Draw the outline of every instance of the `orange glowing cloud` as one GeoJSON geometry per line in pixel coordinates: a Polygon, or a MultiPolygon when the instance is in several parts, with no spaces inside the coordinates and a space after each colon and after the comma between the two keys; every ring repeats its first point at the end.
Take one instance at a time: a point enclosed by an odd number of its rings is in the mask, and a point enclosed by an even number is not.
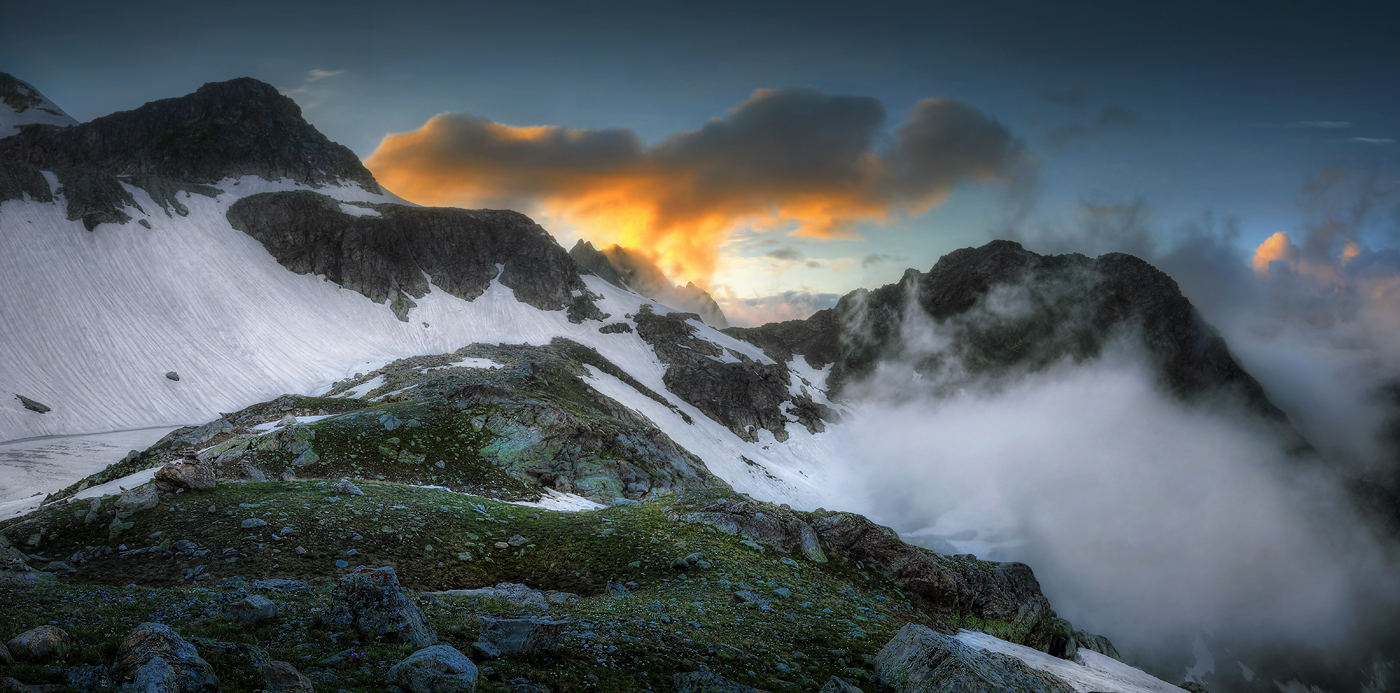
{"type": "Polygon", "coordinates": [[[1252,266],[1257,275],[1268,278],[1271,263],[1277,261],[1289,263],[1295,261],[1298,255],[1298,248],[1292,242],[1288,232],[1276,232],[1257,247],[1252,259],[1252,266]]]}
{"type": "Polygon", "coordinates": [[[384,186],[407,199],[427,205],[519,207],[577,227],[599,245],[617,244],[646,251],[670,274],[705,284],[717,265],[720,245],[739,226],[765,231],[783,230],[815,238],[853,237],[852,224],[920,213],[942,202],[960,181],[988,182],[1005,178],[1020,159],[1022,146],[1007,128],[973,107],[951,100],[929,99],[918,103],[891,136],[885,133],[885,108],[873,98],[832,96],[810,89],[759,90],[724,116],[648,146],[631,130],[573,130],[555,126],[513,127],[458,113],[437,115],[416,131],[388,136],[365,163],[384,186]]]}

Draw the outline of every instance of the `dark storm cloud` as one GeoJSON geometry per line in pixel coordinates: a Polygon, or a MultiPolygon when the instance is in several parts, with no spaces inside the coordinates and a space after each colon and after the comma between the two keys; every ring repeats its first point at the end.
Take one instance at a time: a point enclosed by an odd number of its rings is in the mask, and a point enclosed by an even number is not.
{"type": "Polygon", "coordinates": [[[811,238],[852,237],[851,224],[919,213],[942,202],[959,183],[1001,181],[1016,173],[1024,147],[1005,126],[970,105],[946,99],[919,100],[892,134],[886,134],[886,109],[874,98],[829,95],[812,89],[759,90],[722,117],[712,119],[697,130],[677,133],[649,147],[631,130],[574,130],[556,126],[513,127],[466,115],[440,114],[416,131],[387,137],[366,163],[385,186],[416,202],[465,206],[509,202],[517,206],[542,207],[546,213],[628,247],[650,248],[668,268],[702,281],[713,272],[720,244],[739,224],[766,230],[780,227],[811,238]]]}

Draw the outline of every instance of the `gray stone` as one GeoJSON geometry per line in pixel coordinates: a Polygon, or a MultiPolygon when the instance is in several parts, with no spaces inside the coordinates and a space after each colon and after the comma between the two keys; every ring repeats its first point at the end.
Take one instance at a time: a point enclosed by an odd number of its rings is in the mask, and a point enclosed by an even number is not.
{"type": "Polygon", "coordinates": [[[1005,691],[1016,691],[1026,693],[1073,693],[1074,689],[1056,677],[1032,669],[1013,657],[969,647],[956,639],[918,624],[906,624],[877,654],[874,662],[879,681],[901,693],[1001,693],[1005,691]]]}
{"type": "Polygon", "coordinates": [[[279,609],[277,604],[266,598],[258,595],[253,595],[231,604],[226,609],[226,618],[230,621],[246,627],[254,627],[263,622],[274,619],[277,615],[279,609]]]}
{"type": "Polygon", "coordinates": [[[1047,653],[1053,656],[1071,661],[1076,658],[1078,648],[1071,623],[1065,619],[1056,617],[1052,622],[1052,633],[1047,653]]]}
{"type": "Polygon", "coordinates": [[[334,492],[341,494],[359,496],[366,494],[354,484],[348,480],[342,480],[333,487],[334,492]]]}
{"type": "Polygon", "coordinates": [[[7,645],[11,655],[22,662],[40,663],[65,656],[74,645],[74,641],[65,631],[52,625],[44,625],[24,632],[9,641],[7,645]]]}
{"type": "Polygon", "coordinates": [[[674,675],[673,682],[677,693],[762,693],[757,689],[740,684],[708,671],[678,673],[674,675]]]}
{"type": "Polygon", "coordinates": [[[6,644],[0,641],[0,665],[8,666],[13,665],[15,661],[6,644]]]}
{"type": "Polygon", "coordinates": [[[437,643],[437,637],[428,624],[422,612],[403,592],[392,567],[374,569],[362,568],[341,578],[332,596],[332,604],[322,612],[322,620],[329,629],[357,629],[370,640],[379,635],[389,635],[421,649],[437,643]]]}
{"type": "Polygon", "coordinates": [[[271,661],[262,667],[262,677],[265,691],[296,691],[309,692],[314,691],[314,686],[310,680],[289,663],[282,661],[271,661]]]}
{"type": "Polygon", "coordinates": [[[218,691],[219,682],[211,666],[200,657],[194,645],[184,640],[171,628],[163,624],[147,622],[140,625],[120,644],[111,668],[112,679],[119,684],[126,684],[124,690],[189,693],[218,691]]]}
{"type": "Polygon", "coordinates": [[[179,461],[168,463],[157,470],[155,474],[155,483],[161,491],[174,492],[180,489],[191,490],[206,490],[215,488],[217,484],[214,468],[212,464],[206,461],[179,461]]]}
{"type": "Polygon", "coordinates": [[[98,693],[112,690],[113,686],[106,667],[98,665],[78,665],[67,669],[64,673],[65,682],[71,689],[80,693],[98,693]]]}
{"type": "Polygon", "coordinates": [[[861,689],[836,676],[832,676],[821,689],[819,693],[864,693],[861,689]]]}
{"type": "Polygon", "coordinates": [[[747,590],[741,590],[734,593],[728,602],[733,605],[753,604],[766,611],[771,609],[769,602],[751,591],[747,590]]]}
{"type": "Polygon", "coordinates": [[[1121,656],[1109,639],[1105,636],[1097,635],[1081,631],[1074,631],[1074,638],[1078,648],[1089,650],[1121,661],[1121,656]]]}
{"type": "Polygon", "coordinates": [[[419,650],[391,668],[386,676],[387,683],[410,693],[473,693],[476,689],[478,674],[477,667],[461,652],[449,645],[437,645],[419,650]]]}
{"type": "Polygon", "coordinates": [[[152,481],[134,488],[123,491],[116,502],[114,507],[119,515],[124,516],[156,507],[159,503],[158,490],[152,481]]]}
{"type": "Polygon", "coordinates": [[[530,654],[557,650],[568,622],[534,617],[530,618],[510,619],[481,616],[478,640],[473,647],[491,658],[514,654],[530,654]]]}
{"type": "Polygon", "coordinates": [[[261,527],[265,526],[269,523],[261,519],[255,518],[250,518],[245,520],[240,524],[241,528],[246,529],[261,527]]]}
{"type": "Polygon", "coordinates": [[[172,381],[179,381],[180,377],[176,371],[170,371],[165,374],[166,378],[172,381]]]}
{"type": "Polygon", "coordinates": [[[297,425],[298,419],[294,414],[288,414],[276,423],[275,427],[289,427],[297,425]]]}
{"type": "Polygon", "coordinates": [[[255,580],[251,585],[253,590],[259,592],[292,593],[305,593],[310,592],[310,585],[303,581],[288,579],[255,580]]]}

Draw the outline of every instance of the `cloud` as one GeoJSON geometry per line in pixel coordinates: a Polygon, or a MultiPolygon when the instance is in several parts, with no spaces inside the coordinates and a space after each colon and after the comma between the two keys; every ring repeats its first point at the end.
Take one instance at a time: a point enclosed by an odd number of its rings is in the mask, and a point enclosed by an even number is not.
{"type": "Polygon", "coordinates": [[[1346,141],[1358,143],[1381,145],[1386,145],[1395,143],[1395,139],[1385,138],[1352,137],[1346,141]]]}
{"type": "Polygon", "coordinates": [[[1313,120],[1315,121],[1299,121],[1287,123],[1280,127],[1292,129],[1343,129],[1352,127],[1352,122],[1342,121],[1313,120]]]}
{"type": "Polygon", "coordinates": [[[837,294],[827,294],[804,291],[790,291],[770,296],[745,299],[730,296],[718,299],[731,326],[751,327],[774,322],[805,319],[819,310],[834,307],[841,297],[837,294]]]}
{"type": "Polygon", "coordinates": [[[303,111],[309,111],[317,107],[325,95],[325,89],[312,86],[316,83],[328,78],[344,74],[347,70],[340,70],[330,71],[318,69],[313,69],[308,71],[300,86],[295,88],[279,90],[285,96],[296,98],[303,111]]]}
{"type": "Polygon", "coordinates": [[[898,258],[890,255],[877,253],[871,253],[862,258],[861,263],[862,268],[868,268],[874,265],[880,264],[897,260],[898,258]]]}
{"type": "Polygon", "coordinates": [[[803,255],[797,250],[789,248],[777,248],[764,254],[764,257],[780,260],[796,261],[803,259],[803,255]]]}
{"type": "Polygon", "coordinates": [[[854,238],[853,225],[920,213],[944,201],[958,183],[1004,181],[1015,172],[1024,147],[1009,129],[972,106],[945,98],[918,101],[894,132],[887,132],[885,108],[873,98],[829,95],[812,89],[762,89],[721,117],[648,146],[631,129],[577,130],[556,126],[514,127],[467,115],[441,114],[416,131],[387,136],[366,163],[382,184],[406,198],[424,204],[521,207],[579,228],[596,241],[652,249],[669,275],[706,282],[715,270],[720,245],[735,229],[782,230],[813,238],[854,238]]]}
{"type": "Polygon", "coordinates": [[[327,78],[343,74],[345,70],[328,71],[317,69],[313,69],[308,72],[307,82],[315,82],[327,78]]]}

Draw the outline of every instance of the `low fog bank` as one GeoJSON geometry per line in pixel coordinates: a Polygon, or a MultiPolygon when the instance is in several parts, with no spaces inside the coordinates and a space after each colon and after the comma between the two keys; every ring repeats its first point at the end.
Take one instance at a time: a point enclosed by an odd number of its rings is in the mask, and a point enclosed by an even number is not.
{"type": "Polygon", "coordinates": [[[1398,643],[1393,619],[1400,614],[1400,580],[1376,537],[1351,511],[1337,476],[1323,465],[1289,458],[1267,426],[1237,415],[1229,400],[1190,407],[1161,392],[1132,339],[1124,338],[1092,363],[1067,363],[985,387],[963,380],[951,394],[896,364],[875,375],[855,415],[839,433],[849,467],[834,487],[848,489],[843,503],[899,530],[907,539],[944,552],[969,552],[991,560],[1019,560],[1032,566],[1058,612],[1082,629],[1107,635],[1129,656],[1179,683],[1190,666],[1215,690],[1248,689],[1236,661],[1263,675],[1340,685],[1377,652],[1392,652],[1398,643]],[[1217,661],[1211,674],[1192,652],[1199,633],[1217,661]],[[1282,662],[1294,652],[1326,654],[1327,666],[1282,662]]]}

